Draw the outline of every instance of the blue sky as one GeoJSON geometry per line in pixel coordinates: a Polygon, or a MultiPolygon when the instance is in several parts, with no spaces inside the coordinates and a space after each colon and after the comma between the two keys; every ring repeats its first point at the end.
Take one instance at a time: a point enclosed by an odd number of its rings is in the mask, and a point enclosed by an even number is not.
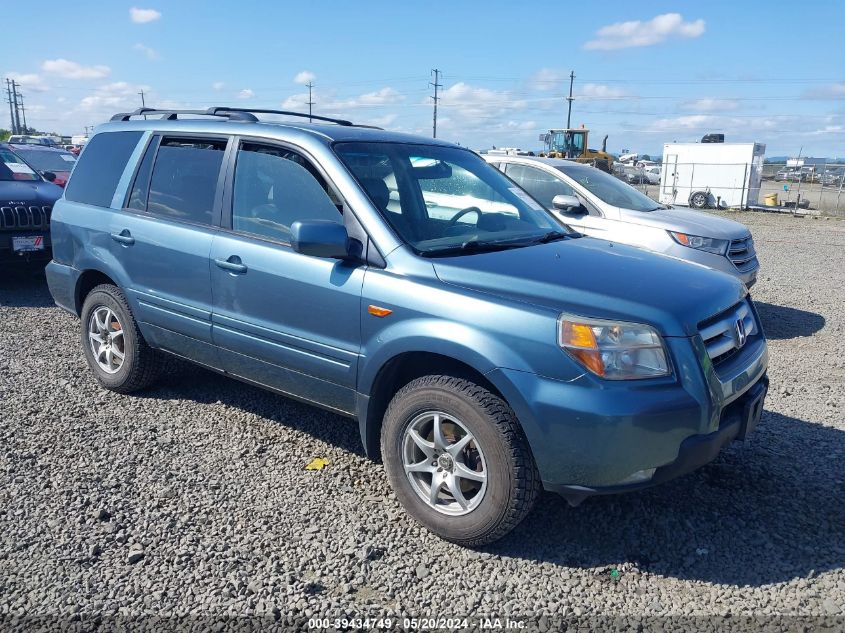
{"type": "MultiPolygon", "coordinates": [[[[314,81],[315,112],[427,135],[431,135],[431,68],[443,70],[438,136],[477,148],[495,146],[537,147],[540,132],[565,125],[569,70],[576,70],[573,124],[589,127],[593,147],[608,133],[608,149],[660,153],[663,142],[699,139],[706,132],[724,132],[728,140],[766,142],[768,154],[845,156],[845,3],[832,0],[803,5],[793,2],[613,2],[439,2],[259,2],[251,0],[221,4],[188,0],[142,0],[138,2],[40,1],[38,27],[23,28],[33,21],[33,5],[16,1],[4,7],[4,44],[0,72],[21,82],[30,125],[73,135],[119,111],[139,107],[142,89],[148,105],[190,107],[232,105],[307,110],[305,81],[314,81]]],[[[0,124],[8,128],[7,104],[0,124]]]]}

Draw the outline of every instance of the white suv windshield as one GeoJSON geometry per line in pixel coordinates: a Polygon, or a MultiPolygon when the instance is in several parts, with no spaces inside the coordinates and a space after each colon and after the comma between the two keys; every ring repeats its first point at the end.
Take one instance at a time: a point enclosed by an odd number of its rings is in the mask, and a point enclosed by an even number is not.
{"type": "Polygon", "coordinates": [[[617,178],[598,169],[574,165],[576,166],[558,166],[557,169],[569,177],[604,202],[617,207],[639,211],[653,211],[664,207],[632,187],[624,183],[617,178]]]}
{"type": "Polygon", "coordinates": [[[440,254],[454,251],[467,252],[524,246],[545,238],[552,239],[558,234],[567,235],[570,231],[555,220],[531,197],[474,153],[458,148],[429,145],[379,142],[365,143],[336,143],[335,151],[353,174],[376,207],[400,236],[421,254],[440,254]]]}

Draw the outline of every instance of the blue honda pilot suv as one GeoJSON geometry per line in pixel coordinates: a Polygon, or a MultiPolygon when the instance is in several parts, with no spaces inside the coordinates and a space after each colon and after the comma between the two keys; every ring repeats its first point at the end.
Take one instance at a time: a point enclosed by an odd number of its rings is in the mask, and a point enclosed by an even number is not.
{"type": "Polygon", "coordinates": [[[471,151],[450,143],[314,117],[317,123],[300,122],[277,111],[216,108],[198,111],[143,110],[114,116],[90,141],[52,215],[53,259],[46,272],[55,303],[80,317],[81,345],[99,384],[120,394],[146,388],[159,376],[167,355],[175,355],[219,372],[356,419],[367,454],[382,460],[397,498],[417,521],[445,539],[474,547],[505,535],[528,513],[542,489],[558,492],[575,505],[589,495],[627,491],[666,481],[711,461],[728,441],[745,438],[760,419],[767,387],[767,349],[759,318],[743,284],[727,274],[623,245],[582,236],[560,223],[514,183],[471,151]]]}

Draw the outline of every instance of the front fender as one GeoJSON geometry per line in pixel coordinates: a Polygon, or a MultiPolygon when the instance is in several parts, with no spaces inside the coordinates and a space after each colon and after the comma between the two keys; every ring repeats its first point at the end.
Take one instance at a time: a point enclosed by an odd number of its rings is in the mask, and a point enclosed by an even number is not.
{"type": "Polygon", "coordinates": [[[531,371],[528,363],[518,352],[493,336],[467,325],[437,318],[416,318],[398,322],[380,330],[364,343],[358,377],[357,391],[364,395],[370,395],[379,371],[392,359],[406,353],[419,352],[438,354],[464,363],[484,375],[496,368],[503,367],[525,371],[531,371]]]}

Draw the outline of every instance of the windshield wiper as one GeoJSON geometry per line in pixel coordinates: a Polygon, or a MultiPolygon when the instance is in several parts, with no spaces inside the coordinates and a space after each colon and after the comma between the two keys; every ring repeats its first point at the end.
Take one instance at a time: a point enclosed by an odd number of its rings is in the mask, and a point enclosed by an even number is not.
{"type": "Polygon", "coordinates": [[[487,241],[474,238],[466,241],[458,245],[422,252],[421,255],[430,257],[433,256],[442,256],[458,254],[488,252],[503,250],[525,246],[526,242],[506,241],[487,241]]]}
{"type": "Polygon", "coordinates": [[[576,232],[570,232],[566,233],[559,231],[553,230],[531,241],[531,243],[547,243],[560,240],[581,237],[581,234],[576,232]]]}

